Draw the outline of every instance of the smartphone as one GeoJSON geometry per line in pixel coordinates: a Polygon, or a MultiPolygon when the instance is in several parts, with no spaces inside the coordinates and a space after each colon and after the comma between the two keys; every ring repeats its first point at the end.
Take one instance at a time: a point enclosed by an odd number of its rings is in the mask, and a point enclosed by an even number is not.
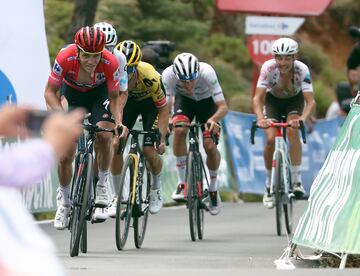
{"type": "Polygon", "coordinates": [[[43,123],[47,117],[48,117],[49,113],[48,111],[38,110],[34,110],[29,112],[28,117],[26,123],[26,127],[33,132],[40,132],[42,128],[43,123]]]}

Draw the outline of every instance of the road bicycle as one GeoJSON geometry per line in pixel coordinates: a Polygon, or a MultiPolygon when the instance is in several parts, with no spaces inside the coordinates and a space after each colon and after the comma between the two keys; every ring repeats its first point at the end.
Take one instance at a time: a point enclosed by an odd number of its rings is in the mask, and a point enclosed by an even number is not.
{"type": "MultiPolygon", "coordinates": [[[[93,152],[96,133],[101,132],[109,132],[114,133],[114,129],[105,129],[89,123],[84,123],[84,133],[79,138],[77,146],[77,151],[75,159],[75,165],[74,174],[71,187],[70,196],[71,203],[68,228],[71,232],[70,243],[70,257],[78,256],[80,246],[82,254],[87,252],[87,221],[91,221],[92,216],[95,209],[95,192],[96,184],[94,178],[94,157],[93,152]]],[[[87,115],[88,118],[91,115],[87,115]]]]}
{"type": "MultiPolygon", "coordinates": [[[[293,219],[293,207],[294,195],[292,190],[291,171],[291,164],[286,137],[286,128],[291,127],[290,123],[283,122],[277,123],[272,121],[269,126],[271,128],[276,128],[275,145],[272,161],[271,179],[270,190],[270,194],[274,194],[275,198],[276,220],[276,228],[278,237],[282,234],[282,215],[284,212],[284,221],[287,234],[292,233],[293,219]]],[[[256,129],[259,128],[256,121],[253,121],[251,129],[251,143],[254,144],[254,138],[256,129]]],[[[300,121],[300,129],[303,143],[306,143],[305,127],[303,121],[300,121]]]]}
{"type": "MultiPolygon", "coordinates": [[[[198,123],[188,123],[181,122],[169,125],[169,129],[180,127],[184,127],[189,128],[188,139],[189,143],[188,150],[186,168],[186,184],[184,190],[184,196],[188,210],[189,216],[190,235],[192,241],[196,241],[197,239],[202,240],[204,236],[204,210],[208,212],[208,208],[204,202],[205,200],[209,199],[209,194],[208,190],[209,184],[209,180],[201,154],[199,150],[199,129],[204,126],[204,124],[198,123]],[[207,187],[204,190],[204,179],[207,187]]],[[[210,135],[216,145],[218,143],[218,135],[210,135]]]]}
{"type": "MultiPolygon", "coordinates": [[[[128,130],[131,136],[130,149],[124,161],[119,186],[119,191],[117,196],[116,217],[115,231],[116,243],[118,250],[122,250],[126,243],[129,231],[131,221],[133,218],[134,237],[134,241],[136,248],[141,248],[144,239],[146,231],[149,212],[151,181],[151,173],[142,150],[139,144],[139,135],[151,135],[155,138],[155,142],[157,146],[160,144],[160,133],[158,129],[148,131],[138,130],[128,130]]],[[[150,138],[148,136],[143,139],[150,138]]]]}

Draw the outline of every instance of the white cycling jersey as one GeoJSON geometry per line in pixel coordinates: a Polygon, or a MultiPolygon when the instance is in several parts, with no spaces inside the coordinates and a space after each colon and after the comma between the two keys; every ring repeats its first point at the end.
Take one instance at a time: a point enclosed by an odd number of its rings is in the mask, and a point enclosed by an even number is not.
{"type": "Polygon", "coordinates": [[[269,92],[275,96],[275,97],[284,99],[286,98],[290,98],[296,95],[301,92],[313,92],[313,88],[311,80],[310,72],[308,66],[300,61],[296,60],[294,62],[294,72],[292,90],[284,89],[284,85],[281,81],[280,72],[274,58],[265,62],[262,66],[259,77],[257,83],[257,87],[266,88],[266,92],[269,92]]]}
{"type": "Polygon", "coordinates": [[[180,80],[176,76],[173,70],[173,64],[165,69],[162,74],[162,82],[166,91],[167,98],[173,96],[177,93],[194,100],[197,101],[212,97],[215,102],[224,101],[224,96],[215,71],[212,66],[203,62],[199,62],[199,74],[194,87],[193,92],[190,96],[183,87],[180,80]]]}
{"type": "Polygon", "coordinates": [[[127,64],[126,66],[127,62],[126,56],[121,52],[119,51],[114,51],[113,55],[115,56],[118,62],[119,66],[118,72],[119,74],[119,81],[120,91],[126,91],[128,88],[128,83],[127,64]]]}

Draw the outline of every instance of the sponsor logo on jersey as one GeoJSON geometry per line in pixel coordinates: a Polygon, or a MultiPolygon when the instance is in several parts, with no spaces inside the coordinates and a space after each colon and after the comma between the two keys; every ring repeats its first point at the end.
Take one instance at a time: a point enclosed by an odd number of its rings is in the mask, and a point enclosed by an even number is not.
{"type": "Polygon", "coordinates": [[[67,58],[67,61],[72,61],[77,59],[77,56],[71,56],[67,58]]]}
{"type": "Polygon", "coordinates": [[[101,57],[101,62],[107,65],[110,64],[110,61],[106,60],[108,59],[102,58],[101,57]]]}
{"type": "Polygon", "coordinates": [[[120,79],[120,83],[121,85],[126,84],[128,80],[127,77],[123,77],[125,78],[120,79]]]}
{"type": "Polygon", "coordinates": [[[102,116],[103,119],[105,119],[109,118],[109,115],[107,113],[103,113],[102,116]]]}
{"type": "Polygon", "coordinates": [[[218,82],[218,80],[216,79],[212,81],[211,82],[211,83],[214,87],[218,82]]]}
{"type": "Polygon", "coordinates": [[[63,69],[55,59],[54,67],[53,65],[53,71],[56,75],[61,76],[63,71],[63,69]]]}
{"type": "Polygon", "coordinates": [[[96,73],[95,76],[96,82],[100,82],[104,80],[105,80],[105,75],[102,71],[101,73],[96,73]]]}
{"type": "Polygon", "coordinates": [[[113,79],[114,81],[118,81],[120,78],[119,67],[113,74],[113,79]]]}
{"type": "Polygon", "coordinates": [[[311,84],[311,78],[310,74],[306,74],[305,79],[304,77],[304,82],[310,84],[311,84]]]}

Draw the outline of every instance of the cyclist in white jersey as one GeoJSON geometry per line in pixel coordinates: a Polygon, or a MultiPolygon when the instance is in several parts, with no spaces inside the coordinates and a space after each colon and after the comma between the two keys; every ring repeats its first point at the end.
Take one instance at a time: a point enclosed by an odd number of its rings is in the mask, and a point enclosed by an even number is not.
{"type": "MultiPolygon", "coordinates": [[[[116,44],[118,40],[115,28],[110,24],[106,22],[99,22],[93,25],[95,28],[99,28],[101,31],[105,33],[106,37],[106,41],[105,48],[109,51],[114,54],[119,64],[123,65],[125,66],[119,66],[118,70],[120,87],[121,91],[127,91],[128,87],[128,75],[126,69],[126,56],[121,52],[114,53],[114,49],[116,44]]],[[[96,208],[93,217],[93,221],[97,222],[101,222],[105,221],[108,217],[108,212],[107,208],[96,208]]],[[[97,159],[95,159],[95,169],[97,170],[97,159]]],[[[109,193],[110,199],[114,196],[109,193]]],[[[114,182],[118,180],[113,179],[112,183],[116,183],[114,182]]],[[[116,188],[112,187],[112,192],[116,188]]],[[[122,111],[124,107],[120,107],[122,111]]],[[[115,148],[112,152],[116,152],[115,148]]],[[[114,178],[114,176],[111,177],[114,178]]],[[[97,171],[96,173],[97,176],[97,171]]]]}
{"type": "MultiPolygon", "coordinates": [[[[212,215],[216,215],[220,212],[221,206],[221,201],[217,185],[217,171],[220,164],[221,156],[216,146],[210,137],[210,133],[217,134],[220,130],[220,126],[218,122],[226,115],[228,108],[220,85],[214,70],[209,64],[199,61],[193,54],[187,53],[180,53],[174,60],[173,64],[165,69],[162,74],[162,81],[168,98],[174,96],[173,123],[184,122],[191,122],[195,116],[197,121],[201,123],[207,123],[211,126],[202,129],[203,135],[203,144],[207,157],[206,163],[208,167],[210,176],[210,182],[209,193],[210,197],[209,204],[209,210],[212,215]]],[[[178,187],[171,197],[177,201],[183,201],[184,197],[186,156],[187,154],[186,137],[188,132],[188,128],[174,128],[174,136],[173,151],[176,158],[176,165],[178,172],[178,187]]]]}
{"type": "MultiPolygon", "coordinates": [[[[314,97],[309,68],[303,63],[297,60],[295,56],[298,51],[298,46],[297,42],[289,38],[280,38],[274,42],[272,50],[275,57],[267,61],[263,64],[257,84],[255,95],[253,99],[253,108],[257,118],[257,122],[259,126],[264,128],[268,127],[270,121],[280,121],[282,116],[286,116],[286,120],[292,127],[287,129],[287,134],[290,146],[291,172],[291,176],[293,187],[293,192],[297,198],[301,198],[304,193],[304,189],[301,182],[301,174],[300,169],[301,165],[302,149],[298,131],[300,119],[305,122],[310,117],[315,105],[314,97]]],[[[265,129],[267,141],[264,150],[264,157],[266,172],[266,190],[263,199],[263,203],[266,208],[274,208],[274,197],[270,192],[270,184],[273,150],[274,152],[275,133],[275,129],[265,129]]]]}

